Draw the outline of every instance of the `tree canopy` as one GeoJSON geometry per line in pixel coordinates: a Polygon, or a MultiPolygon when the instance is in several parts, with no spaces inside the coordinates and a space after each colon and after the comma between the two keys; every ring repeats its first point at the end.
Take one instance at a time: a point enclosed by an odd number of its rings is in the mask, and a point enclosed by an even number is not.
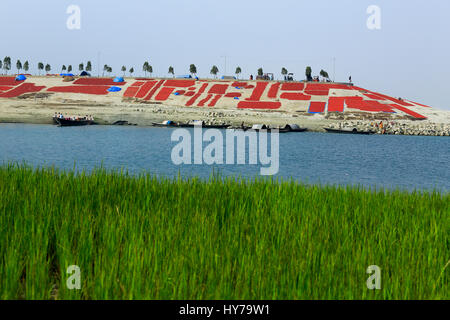
{"type": "Polygon", "coordinates": [[[217,75],[217,74],[219,71],[218,67],[215,65],[213,65],[210,72],[215,78],[217,75]]]}
{"type": "Polygon", "coordinates": [[[257,72],[258,74],[258,76],[263,76],[264,72],[263,74],[263,68],[259,68],[257,72]]]}
{"type": "Polygon", "coordinates": [[[196,64],[191,64],[189,70],[191,74],[195,74],[197,73],[197,69],[195,65],[196,64]]]}

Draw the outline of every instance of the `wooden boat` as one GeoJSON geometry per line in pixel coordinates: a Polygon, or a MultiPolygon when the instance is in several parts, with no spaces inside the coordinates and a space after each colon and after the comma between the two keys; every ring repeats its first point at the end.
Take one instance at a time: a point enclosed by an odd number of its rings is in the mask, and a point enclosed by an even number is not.
{"type": "Polygon", "coordinates": [[[370,131],[358,131],[358,129],[354,128],[346,128],[340,129],[328,128],[324,128],[327,132],[332,133],[351,134],[360,134],[367,135],[374,134],[374,132],[370,131]]]}
{"type": "Polygon", "coordinates": [[[307,128],[302,128],[295,124],[287,124],[285,127],[279,128],[278,129],[280,133],[297,132],[303,132],[307,131],[307,128]]]}
{"type": "Polygon", "coordinates": [[[194,120],[186,124],[181,124],[180,126],[186,127],[190,127],[201,126],[202,128],[209,129],[225,129],[229,127],[231,125],[225,124],[207,124],[203,121],[194,120]]]}
{"type": "Polygon", "coordinates": [[[97,124],[92,120],[81,120],[63,119],[57,118],[56,121],[57,121],[59,126],[61,127],[72,126],[81,126],[92,125],[97,124]]]}
{"type": "Polygon", "coordinates": [[[166,121],[161,122],[163,123],[153,123],[153,126],[162,127],[180,127],[180,124],[176,122],[168,120],[166,121]]]}

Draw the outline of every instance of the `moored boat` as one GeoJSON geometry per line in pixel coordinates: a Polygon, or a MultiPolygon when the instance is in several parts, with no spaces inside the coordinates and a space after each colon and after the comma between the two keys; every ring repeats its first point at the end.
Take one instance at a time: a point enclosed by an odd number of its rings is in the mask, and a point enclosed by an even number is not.
{"type": "Polygon", "coordinates": [[[178,123],[170,120],[166,120],[161,123],[153,123],[153,126],[162,127],[178,127],[181,125],[178,123]]]}
{"type": "Polygon", "coordinates": [[[73,126],[81,126],[92,125],[97,124],[92,120],[88,120],[80,119],[76,120],[63,118],[56,118],[56,120],[58,124],[58,126],[62,127],[73,126]]]}
{"type": "Polygon", "coordinates": [[[370,131],[360,131],[356,128],[344,128],[340,129],[330,128],[324,128],[327,132],[332,133],[352,134],[362,134],[367,135],[374,134],[374,132],[370,131]]]}

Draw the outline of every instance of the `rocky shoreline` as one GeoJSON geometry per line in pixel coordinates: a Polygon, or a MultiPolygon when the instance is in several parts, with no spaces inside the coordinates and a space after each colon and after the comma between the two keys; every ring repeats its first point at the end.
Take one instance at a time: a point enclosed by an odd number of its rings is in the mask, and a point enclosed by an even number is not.
{"type": "Polygon", "coordinates": [[[333,124],[329,127],[336,129],[351,129],[355,128],[359,131],[372,132],[376,134],[403,135],[432,136],[450,136],[450,125],[442,123],[424,123],[416,124],[405,121],[382,121],[378,122],[370,121],[344,121],[339,123],[333,124]]]}

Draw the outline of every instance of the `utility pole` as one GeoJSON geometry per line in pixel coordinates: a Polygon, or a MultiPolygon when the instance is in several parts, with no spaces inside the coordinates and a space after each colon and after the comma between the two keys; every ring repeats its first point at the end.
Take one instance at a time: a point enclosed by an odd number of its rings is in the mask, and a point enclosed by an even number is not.
{"type": "Polygon", "coordinates": [[[100,74],[100,54],[101,54],[99,50],[98,54],[97,59],[98,57],[97,62],[97,67],[98,77],[100,77],[99,72],[100,74]]]}
{"type": "Polygon", "coordinates": [[[333,57],[333,82],[337,82],[335,80],[335,71],[336,59],[337,58],[333,57]]]}

